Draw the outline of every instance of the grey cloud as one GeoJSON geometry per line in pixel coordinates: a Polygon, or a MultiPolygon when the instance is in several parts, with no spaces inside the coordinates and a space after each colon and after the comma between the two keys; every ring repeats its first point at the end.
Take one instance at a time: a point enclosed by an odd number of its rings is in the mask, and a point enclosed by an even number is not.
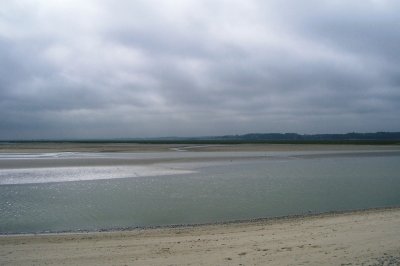
{"type": "Polygon", "coordinates": [[[400,38],[396,16],[400,10],[400,5],[393,1],[281,1],[210,1],[200,3],[196,1],[154,3],[150,1],[94,1],[57,3],[42,0],[33,5],[23,0],[20,5],[5,4],[0,13],[0,110],[2,117],[0,124],[0,139],[19,138],[132,137],[179,135],[206,135],[255,132],[288,131],[301,133],[400,130],[400,124],[395,121],[400,114],[399,66],[400,38]]]}

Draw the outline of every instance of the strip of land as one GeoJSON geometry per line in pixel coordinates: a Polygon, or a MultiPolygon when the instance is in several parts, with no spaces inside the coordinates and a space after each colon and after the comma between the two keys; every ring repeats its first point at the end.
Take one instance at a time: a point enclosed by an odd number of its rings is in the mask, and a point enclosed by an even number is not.
{"type": "Polygon", "coordinates": [[[7,265],[203,265],[371,265],[400,265],[400,208],[385,209],[361,211],[339,214],[326,214],[314,216],[280,219],[261,220],[249,222],[174,228],[142,229],[126,231],[37,235],[12,235],[0,237],[0,265],[7,265]]]}
{"type": "Polygon", "coordinates": [[[128,165],[141,165],[189,163],[248,160],[257,159],[267,160],[282,159],[284,155],[288,158],[313,158],[367,156],[400,156],[400,145],[318,145],[290,144],[247,144],[225,145],[202,145],[190,146],[166,144],[123,144],[107,143],[103,144],[57,143],[36,143],[30,144],[22,143],[20,144],[6,144],[0,145],[0,169],[40,168],[51,167],[109,166],[128,165]],[[65,156],[66,152],[79,153],[65,156]],[[64,157],[51,156],[64,153],[64,157]],[[284,152],[293,152],[293,154],[284,154],[284,152]],[[274,154],[274,152],[283,152],[280,154],[274,154]],[[82,153],[89,154],[82,157],[82,153]],[[42,154],[49,156],[38,156],[42,154]]]}
{"type": "Polygon", "coordinates": [[[173,144],[152,144],[130,143],[74,143],[65,142],[43,143],[39,142],[35,143],[25,143],[1,143],[0,148],[0,153],[35,153],[58,152],[159,152],[179,150],[212,152],[210,151],[226,151],[230,152],[237,151],[321,151],[368,150],[400,150],[400,145],[377,145],[331,144],[225,144],[203,145],[173,144]]]}

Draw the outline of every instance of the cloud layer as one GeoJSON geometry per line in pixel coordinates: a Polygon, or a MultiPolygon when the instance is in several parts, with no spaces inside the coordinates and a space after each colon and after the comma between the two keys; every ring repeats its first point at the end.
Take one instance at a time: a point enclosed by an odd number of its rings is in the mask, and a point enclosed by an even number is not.
{"type": "Polygon", "coordinates": [[[394,0],[366,1],[249,1],[189,1],[113,1],[109,0],[89,1],[60,1],[21,1],[5,1],[0,9],[0,139],[27,138],[85,138],[179,136],[191,136],[256,132],[338,133],[352,131],[400,131],[400,30],[400,3],[394,0]]]}

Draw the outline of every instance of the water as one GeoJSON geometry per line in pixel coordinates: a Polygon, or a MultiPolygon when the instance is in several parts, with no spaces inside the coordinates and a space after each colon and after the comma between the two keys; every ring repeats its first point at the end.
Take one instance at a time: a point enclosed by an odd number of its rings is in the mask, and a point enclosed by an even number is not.
{"type": "Polygon", "coordinates": [[[161,164],[154,166],[142,166],[145,170],[127,166],[8,169],[0,170],[0,213],[0,233],[91,230],[178,224],[204,223],[309,213],[400,205],[400,156],[381,155],[377,156],[348,156],[295,158],[286,153],[274,159],[261,157],[257,159],[245,160],[175,164],[161,164]],[[90,177],[76,179],[76,176],[90,177]]]}

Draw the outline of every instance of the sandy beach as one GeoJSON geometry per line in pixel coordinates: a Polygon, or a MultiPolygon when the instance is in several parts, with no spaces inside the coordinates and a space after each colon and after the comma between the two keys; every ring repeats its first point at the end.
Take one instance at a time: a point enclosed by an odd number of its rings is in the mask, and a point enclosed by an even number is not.
{"type": "Polygon", "coordinates": [[[149,229],[140,229],[129,231],[36,235],[12,235],[0,237],[0,265],[7,265],[400,265],[400,208],[352,212],[339,214],[324,214],[315,216],[279,219],[262,220],[258,221],[189,227],[149,229]]]}

